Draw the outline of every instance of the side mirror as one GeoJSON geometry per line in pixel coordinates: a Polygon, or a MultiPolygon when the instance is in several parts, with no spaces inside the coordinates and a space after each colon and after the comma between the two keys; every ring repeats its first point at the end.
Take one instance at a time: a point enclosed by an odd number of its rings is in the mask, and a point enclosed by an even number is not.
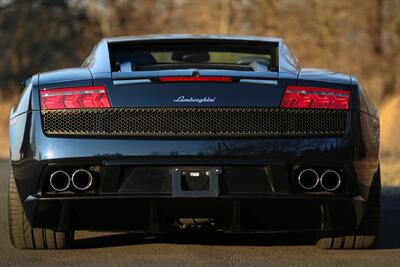
{"type": "Polygon", "coordinates": [[[29,78],[26,78],[21,82],[20,87],[20,91],[23,91],[26,86],[28,85],[31,80],[31,77],[27,77],[29,78]]]}

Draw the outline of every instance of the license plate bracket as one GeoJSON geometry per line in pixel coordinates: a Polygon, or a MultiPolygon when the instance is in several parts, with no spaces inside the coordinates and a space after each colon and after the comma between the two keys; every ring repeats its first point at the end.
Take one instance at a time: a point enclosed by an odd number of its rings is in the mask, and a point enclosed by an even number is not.
{"type": "Polygon", "coordinates": [[[219,167],[193,166],[186,166],[182,167],[174,167],[172,171],[173,187],[173,197],[217,197],[219,194],[219,177],[222,169],[219,167]]]}

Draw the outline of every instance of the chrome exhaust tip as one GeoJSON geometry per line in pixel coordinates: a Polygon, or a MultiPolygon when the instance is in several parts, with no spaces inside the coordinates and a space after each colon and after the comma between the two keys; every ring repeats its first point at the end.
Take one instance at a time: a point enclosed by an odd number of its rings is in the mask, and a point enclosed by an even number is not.
{"type": "Polygon", "coordinates": [[[82,191],[87,189],[91,186],[93,182],[93,178],[92,174],[88,171],[84,169],[77,169],[72,175],[71,181],[72,181],[73,186],[77,189],[82,191]]]}
{"type": "Polygon", "coordinates": [[[56,171],[51,174],[49,182],[50,182],[50,186],[56,191],[59,192],[67,190],[69,188],[71,181],[71,179],[69,175],[65,171],[59,170],[57,171],[56,171]]]}
{"type": "Polygon", "coordinates": [[[340,187],[341,183],[341,178],[340,174],[335,171],[328,169],[322,175],[320,179],[320,183],[322,188],[327,191],[334,191],[338,189],[340,187]]]}
{"type": "Polygon", "coordinates": [[[308,168],[300,172],[300,173],[298,176],[298,182],[301,187],[306,190],[311,190],[317,187],[320,179],[318,174],[314,169],[308,168]]]}

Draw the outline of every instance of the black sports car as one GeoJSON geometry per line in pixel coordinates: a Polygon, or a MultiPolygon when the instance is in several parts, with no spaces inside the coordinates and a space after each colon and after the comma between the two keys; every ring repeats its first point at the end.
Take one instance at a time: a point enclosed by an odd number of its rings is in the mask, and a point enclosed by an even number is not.
{"type": "Polygon", "coordinates": [[[80,68],[60,70],[33,75],[27,82],[19,102],[12,109],[10,117],[10,137],[11,159],[9,198],[9,225],[11,241],[16,248],[65,248],[72,239],[75,230],[127,231],[154,234],[175,231],[220,231],[231,233],[311,232],[315,234],[317,245],[323,248],[370,248],[376,239],[379,222],[380,181],[379,158],[379,117],[360,83],[352,76],[323,70],[302,68],[283,40],[272,38],[203,35],[155,35],[102,39],[80,68]]]}

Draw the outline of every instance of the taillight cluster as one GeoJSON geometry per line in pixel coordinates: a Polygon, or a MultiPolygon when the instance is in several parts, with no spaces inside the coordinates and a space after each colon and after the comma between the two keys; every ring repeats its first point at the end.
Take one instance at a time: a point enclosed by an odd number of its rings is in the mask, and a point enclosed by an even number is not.
{"type": "Polygon", "coordinates": [[[111,103],[107,94],[106,86],[82,86],[80,87],[70,87],[51,89],[41,89],[40,92],[41,105],[41,109],[73,109],[96,108],[107,108],[111,107],[111,103]]]}
{"type": "MultiPolygon", "coordinates": [[[[106,86],[82,86],[80,87],[71,87],[47,89],[40,89],[41,108],[49,110],[56,109],[74,109],[97,108],[108,108],[112,106],[108,96],[106,86]]],[[[297,86],[287,86],[281,104],[280,108],[301,108],[338,109],[345,110],[349,109],[350,103],[350,91],[344,90],[326,88],[297,86]]],[[[159,77],[160,82],[191,82],[195,81],[200,82],[232,82],[232,77],[159,77]]]]}
{"type": "Polygon", "coordinates": [[[350,91],[326,88],[313,87],[297,86],[287,86],[281,104],[281,108],[302,108],[309,109],[307,108],[326,109],[333,109],[348,110],[350,105],[350,91]]]}

